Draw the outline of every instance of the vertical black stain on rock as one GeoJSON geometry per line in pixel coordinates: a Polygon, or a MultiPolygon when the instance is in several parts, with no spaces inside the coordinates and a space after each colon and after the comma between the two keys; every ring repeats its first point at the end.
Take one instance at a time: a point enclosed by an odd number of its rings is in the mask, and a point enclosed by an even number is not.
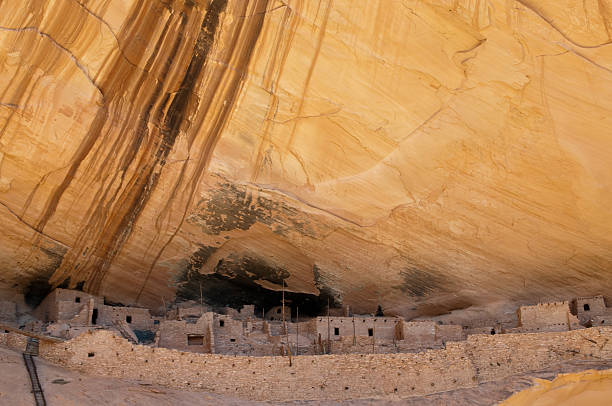
{"type": "MultiPolygon", "coordinates": [[[[145,175],[136,181],[137,187],[126,190],[131,201],[130,205],[124,205],[125,215],[119,227],[106,234],[110,236],[115,243],[111,250],[106,252],[106,258],[100,270],[94,273],[92,285],[93,291],[98,290],[107,268],[131,233],[134,225],[148,201],[160,178],[162,168],[165,164],[168,155],[172,149],[187,112],[190,98],[194,93],[194,89],[214,40],[219,23],[219,15],[226,8],[227,0],[213,0],[210,4],[203,19],[188,68],[174,97],[167,111],[164,116],[164,112],[171,94],[166,94],[156,113],[156,117],[164,117],[161,128],[162,138],[153,156],[152,163],[146,166],[148,170],[145,175]]],[[[178,35],[171,57],[166,63],[163,76],[166,76],[177,54],[182,35],[178,35]]],[[[158,93],[156,91],[148,106],[153,106],[158,93]]],[[[183,30],[185,22],[184,15],[181,24],[183,30]]],[[[161,83],[157,85],[161,88],[161,83]]]]}
{"type": "MultiPolygon", "coordinates": [[[[99,201],[88,221],[84,226],[80,238],[81,242],[74,248],[69,261],[65,261],[61,270],[54,275],[54,281],[60,280],[76,272],[74,262],[89,251],[89,256],[82,260],[83,264],[73,282],[77,283],[77,279],[86,280],[85,289],[96,294],[99,290],[103,279],[111,263],[126,242],[158,183],[168,155],[172,149],[190,108],[197,108],[197,99],[192,103],[194,91],[211,48],[219,25],[219,17],[226,7],[227,0],[213,0],[209,5],[201,24],[188,67],[176,92],[162,94],[162,88],[173,88],[165,83],[172,77],[171,70],[179,64],[175,61],[186,38],[184,34],[189,16],[193,11],[193,4],[179,13],[179,26],[166,61],[162,65],[155,87],[138,118],[138,122],[133,136],[126,139],[128,153],[121,158],[121,185],[125,185],[120,194],[116,190],[115,194],[99,201]],[[126,168],[133,164],[139,165],[131,179],[124,179],[126,168]],[[158,128],[160,136],[148,134],[158,128]],[[151,112],[154,106],[158,106],[155,112],[151,112]]],[[[51,207],[47,209],[40,224],[42,228],[55,209],[69,181],[69,177],[53,195],[51,207]]],[[[103,115],[100,123],[95,123],[98,134],[108,115],[103,115]]]]}
{"type": "MultiPolygon", "coordinates": [[[[205,86],[207,91],[202,93],[203,100],[198,101],[201,107],[198,111],[199,118],[205,118],[206,136],[198,152],[195,166],[192,177],[186,181],[188,205],[192,200],[198,186],[199,181],[207,168],[223,128],[229,118],[235,102],[241,88],[251,56],[262,29],[267,0],[253,0],[252,15],[247,19],[241,15],[237,18],[232,20],[235,26],[229,40],[224,42],[225,53],[228,59],[222,69],[223,75],[212,75],[210,82],[205,86]],[[219,105],[220,111],[209,117],[209,112],[213,104],[219,105]],[[231,60],[232,68],[229,68],[231,60]],[[217,103],[213,102],[216,97],[217,103]],[[249,23],[245,23],[248,19],[249,23]]],[[[146,274],[142,285],[136,297],[136,302],[139,301],[154,268],[161,255],[177,233],[186,218],[188,207],[186,206],[176,230],[169,238],[155,257],[146,274]]],[[[173,191],[178,191],[178,186],[184,176],[186,167],[185,162],[173,191]]],[[[245,13],[249,8],[251,2],[242,1],[238,3],[245,13]]],[[[190,150],[195,137],[193,133],[187,139],[190,150]]],[[[198,127],[201,123],[197,117],[198,127]]]]}
{"type": "MultiPolygon", "coordinates": [[[[195,85],[199,78],[205,62],[214,42],[215,34],[219,24],[219,17],[221,13],[225,8],[227,4],[227,0],[213,0],[207,10],[201,25],[190,63],[178,90],[171,103],[164,121],[161,131],[163,137],[161,145],[157,152],[156,157],[163,165],[168,155],[174,144],[180,128],[185,118],[190,97],[194,92],[195,85]]],[[[166,102],[161,104],[165,106],[166,102]]],[[[166,99],[170,96],[167,94],[166,99]]]]}

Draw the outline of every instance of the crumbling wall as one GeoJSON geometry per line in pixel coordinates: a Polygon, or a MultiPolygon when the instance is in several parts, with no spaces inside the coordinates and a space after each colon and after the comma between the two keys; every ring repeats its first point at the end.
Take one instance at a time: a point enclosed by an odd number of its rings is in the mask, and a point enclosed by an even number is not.
{"type": "Polygon", "coordinates": [[[604,315],[598,316],[593,317],[592,322],[593,327],[597,326],[611,326],[612,324],[612,311],[605,313],[604,315]]]}
{"type": "Polygon", "coordinates": [[[128,307],[110,306],[104,305],[100,310],[100,316],[98,324],[105,325],[111,325],[115,322],[123,321],[127,323],[132,330],[153,330],[153,321],[149,309],[144,308],[128,307]]]}
{"type": "Polygon", "coordinates": [[[85,308],[90,313],[93,308],[101,309],[104,305],[103,299],[83,292],[72,290],[58,288],[51,292],[40,304],[33,313],[35,317],[44,322],[55,321],[70,321],[75,324],[86,325],[90,323],[91,314],[82,315],[85,308]],[[87,308],[93,306],[91,310],[87,308]]]}
{"type": "Polygon", "coordinates": [[[416,347],[427,345],[434,344],[436,333],[436,323],[432,321],[412,321],[408,322],[402,322],[402,336],[407,345],[409,343],[416,347]]]}
{"type": "Polygon", "coordinates": [[[498,379],[517,373],[540,368],[566,360],[612,358],[612,328],[604,327],[556,333],[473,336],[466,341],[447,343],[447,348],[413,354],[360,354],[293,357],[291,367],[288,357],[257,357],[198,354],[135,345],[106,331],[86,333],[70,341],[59,344],[42,343],[40,353],[50,361],[91,374],[149,381],[173,387],[192,388],[257,400],[327,399],[406,397],[473,386],[479,382],[498,379]]]}
{"type": "Polygon", "coordinates": [[[0,322],[7,323],[11,324],[16,322],[17,314],[17,306],[15,302],[9,301],[0,301],[0,322]]]}
{"type": "Polygon", "coordinates": [[[156,345],[167,348],[193,352],[212,353],[214,348],[214,337],[212,333],[213,313],[209,312],[203,315],[194,323],[184,320],[164,320],[160,322],[157,333],[158,340],[156,345]],[[201,336],[201,342],[198,340],[201,336]]]}
{"type": "Polygon", "coordinates": [[[509,332],[522,333],[522,332],[559,331],[565,331],[580,328],[579,319],[570,312],[569,303],[565,301],[561,302],[542,303],[532,306],[521,306],[518,310],[518,314],[519,324],[517,328],[508,330],[509,332]]]}
{"type": "Polygon", "coordinates": [[[361,396],[374,397],[383,397],[389,394],[407,396],[447,390],[460,385],[472,385],[474,376],[470,361],[450,352],[435,352],[418,354],[315,356],[294,357],[290,367],[288,357],[254,357],[183,353],[173,350],[136,346],[107,332],[96,332],[92,334],[85,334],[69,342],[54,346],[42,346],[40,355],[59,364],[91,374],[146,380],[176,387],[198,388],[209,391],[260,400],[285,399],[341,399],[361,396]]]}
{"type": "Polygon", "coordinates": [[[599,296],[589,297],[580,297],[575,299],[572,303],[572,307],[574,311],[581,323],[587,323],[592,321],[593,325],[602,324],[601,321],[604,320],[604,325],[606,318],[612,318],[612,309],[608,309],[606,306],[604,297],[600,295],[599,296]]]}
{"type": "Polygon", "coordinates": [[[363,336],[367,337],[372,336],[378,339],[394,340],[396,336],[396,325],[402,322],[402,319],[391,317],[354,317],[319,317],[315,319],[316,321],[316,334],[321,336],[322,340],[327,340],[328,336],[328,324],[329,326],[329,336],[330,340],[339,340],[343,337],[363,336]]]}
{"type": "Polygon", "coordinates": [[[414,352],[412,348],[407,348],[403,346],[401,341],[396,342],[385,340],[377,340],[373,337],[355,336],[357,337],[348,336],[342,337],[338,340],[331,340],[330,350],[332,354],[385,354],[403,352],[414,352]]]}
{"type": "MultiPolygon", "coordinates": [[[[276,306],[266,311],[265,315],[265,319],[272,321],[283,321],[283,306],[276,306]]],[[[291,308],[285,305],[284,313],[285,321],[291,321],[291,308]]]]}
{"type": "Polygon", "coordinates": [[[436,341],[444,343],[451,341],[461,341],[466,339],[466,336],[461,325],[436,325],[436,341]]]}
{"type": "Polygon", "coordinates": [[[0,345],[4,346],[17,351],[25,351],[27,343],[27,337],[21,334],[16,333],[8,331],[2,330],[4,332],[0,332],[0,345]]]}

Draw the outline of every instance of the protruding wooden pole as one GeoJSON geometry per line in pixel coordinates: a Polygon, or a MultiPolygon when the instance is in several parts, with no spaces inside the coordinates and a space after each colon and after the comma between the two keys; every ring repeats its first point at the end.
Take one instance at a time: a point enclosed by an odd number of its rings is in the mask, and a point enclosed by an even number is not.
{"type": "Polygon", "coordinates": [[[327,345],[327,353],[329,354],[331,351],[330,332],[330,309],[329,298],[328,296],[327,311],[328,330],[327,345]]]}
{"type": "Polygon", "coordinates": [[[352,316],[353,320],[353,346],[357,345],[356,344],[356,332],[355,319],[354,315],[352,316]]]}
{"type": "Polygon", "coordinates": [[[287,334],[287,330],[285,320],[286,320],[285,311],[285,285],[284,280],[283,278],[282,285],[282,312],[283,328],[285,336],[287,334]]]}
{"type": "Polygon", "coordinates": [[[204,313],[203,302],[202,285],[201,280],[199,284],[200,288],[200,298],[201,310],[202,314],[204,313]]]}
{"type": "Polygon", "coordinates": [[[299,355],[299,306],[297,306],[296,309],[296,352],[295,350],[296,356],[299,355]]]}

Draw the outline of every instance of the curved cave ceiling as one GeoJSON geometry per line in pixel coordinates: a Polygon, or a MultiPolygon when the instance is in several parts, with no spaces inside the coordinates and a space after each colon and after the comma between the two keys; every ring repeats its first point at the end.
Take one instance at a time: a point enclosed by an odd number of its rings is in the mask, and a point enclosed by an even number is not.
{"type": "Polygon", "coordinates": [[[283,282],[294,301],[313,307],[348,304],[357,312],[372,312],[381,304],[386,312],[404,315],[434,314],[501,301],[532,301],[540,298],[612,293],[612,38],[612,1],[552,0],[124,0],[31,0],[0,3],[0,286],[36,298],[55,286],[67,286],[106,296],[109,301],[155,307],[164,301],[194,299],[201,291],[212,304],[270,303],[277,300],[283,282]]]}

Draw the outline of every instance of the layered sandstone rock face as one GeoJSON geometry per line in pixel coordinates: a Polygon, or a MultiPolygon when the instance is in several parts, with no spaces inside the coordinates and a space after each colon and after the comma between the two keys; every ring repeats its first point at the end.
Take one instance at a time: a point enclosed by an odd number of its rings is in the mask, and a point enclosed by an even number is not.
{"type": "Polygon", "coordinates": [[[350,304],[358,312],[374,311],[379,303],[386,311],[406,315],[428,314],[497,301],[532,301],[539,298],[612,293],[612,113],[612,0],[124,0],[0,0],[0,280],[3,286],[28,293],[34,300],[52,286],[77,287],[122,303],[156,306],[173,299],[204,297],[215,304],[251,302],[266,306],[284,281],[294,303],[313,308],[327,302],[350,304]]]}

